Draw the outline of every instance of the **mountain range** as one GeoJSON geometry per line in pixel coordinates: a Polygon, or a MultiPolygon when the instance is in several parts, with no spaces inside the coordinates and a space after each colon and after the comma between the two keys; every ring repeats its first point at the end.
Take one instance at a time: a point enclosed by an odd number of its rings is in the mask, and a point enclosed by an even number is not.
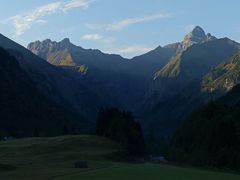
{"type": "Polygon", "coordinates": [[[238,65],[239,59],[240,44],[227,38],[222,38],[218,39],[210,34],[205,32],[201,27],[197,26],[189,33],[184,37],[183,41],[163,46],[159,46],[155,49],[145,54],[129,59],[124,58],[119,55],[109,54],[104,53],[99,50],[87,49],[74,45],[66,38],[59,42],[53,41],[49,39],[33,42],[28,45],[27,49],[0,34],[0,46],[8,53],[15,58],[22,72],[26,74],[35,90],[39,94],[66,111],[89,121],[95,121],[98,110],[102,107],[117,107],[121,109],[132,111],[139,122],[141,122],[146,134],[150,131],[159,136],[167,136],[180,126],[184,118],[195,109],[211,100],[218,98],[226,93],[239,83],[238,73],[239,69],[238,65]]]}

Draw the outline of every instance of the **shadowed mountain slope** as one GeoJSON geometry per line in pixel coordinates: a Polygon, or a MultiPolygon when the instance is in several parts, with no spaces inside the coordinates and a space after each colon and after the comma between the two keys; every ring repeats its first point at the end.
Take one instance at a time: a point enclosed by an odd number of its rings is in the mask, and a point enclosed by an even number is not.
{"type": "Polygon", "coordinates": [[[1,48],[0,49],[0,118],[0,136],[15,136],[19,137],[28,136],[32,136],[37,134],[47,136],[63,134],[64,125],[70,128],[74,128],[75,133],[87,132],[91,126],[83,118],[78,115],[71,112],[65,109],[61,106],[55,103],[39,93],[36,88],[35,85],[25,72],[21,68],[19,64],[14,57],[9,54],[8,52],[1,48]]]}

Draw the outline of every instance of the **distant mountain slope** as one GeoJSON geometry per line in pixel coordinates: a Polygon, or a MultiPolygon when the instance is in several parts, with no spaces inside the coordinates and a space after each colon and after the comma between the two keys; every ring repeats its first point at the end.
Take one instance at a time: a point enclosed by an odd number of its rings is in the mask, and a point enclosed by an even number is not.
{"type": "Polygon", "coordinates": [[[16,136],[20,137],[27,136],[32,136],[36,133],[46,136],[53,135],[57,135],[62,134],[65,126],[69,128],[69,132],[73,130],[77,133],[82,132],[86,132],[89,130],[90,124],[86,123],[84,119],[81,117],[64,109],[64,108],[49,100],[38,92],[34,84],[25,72],[21,68],[15,58],[6,51],[4,49],[0,48],[0,118],[0,136],[16,136]]]}
{"type": "Polygon", "coordinates": [[[203,78],[202,86],[202,90],[205,92],[218,93],[223,93],[228,91],[232,89],[235,85],[239,84],[240,80],[240,54],[239,52],[232,57],[226,62],[222,64],[221,64],[215,68],[203,78]]]}
{"type": "Polygon", "coordinates": [[[28,45],[28,49],[35,54],[42,58],[46,60],[50,63],[59,66],[59,65],[66,66],[79,66],[79,69],[82,69],[85,73],[94,69],[102,70],[121,73],[130,74],[134,73],[135,74],[143,76],[152,77],[156,71],[160,69],[172,58],[186,50],[193,45],[205,43],[211,41],[218,39],[210,34],[211,33],[206,34],[202,28],[197,25],[192,31],[185,36],[182,42],[170,44],[163,47],[160,46],[153,50],[143,55],[135,57],[131,60],[125,59],[118,55],[106,54],[98,50],[86,49],[75,45],[71,43],[69,39],[66,38],[59,42],[53,41],[47,39],[43,41],[39,41],[33,42],[28,45]]]}
{"type": "Polygon", "coordinates": [[[165,77],[172,77],[177,76],[180,72],[181,61],[183,53],[188,50],[188,48],[192,47],[193,45],[202,44],[215,40],[217,40],[218,39],[210,34],[211,33],[205,34],[205,32],[201,27],[197,26],[196,26],[192,31],[185,36],[182,42],[178,43],[170,44],[166,46],[165,47],[165,48],[174,47],[175,49],[175,53],[171,60],[159,71],[155,73],[154,79],[156,79],[162,76],[165,77]]]}
{"type": "Polygon", "coordinates": [[[118,55],[106,54],[98,50],[88,49],[84,49],[80,46],[76,46],[70,42],[70,40],[66,38],[59,42],[49,40],[49,39],[42,41],[43,42],[38,41],[31,43],[28,45],[28,49],[33,52],[33,53],[46,60],[50,63],[57,66],[61,65],[68,66],[80,66],[84,65],[88,67],[89,71],[96,69],[104,70],[107,71],[107,70],[115,72],[120,72],[127,62],[127,59],[125,59],[118,55]]]}
{"type": "Polygon", "coordinates": [[[153,50],[147,53],[140,56],[135,57],[132,59],[125,59],[118,55],[104,53],[98,50],[89,49],[85,49],[79,46],[72,44],[69,39],[66,38],[59,42],[53,41],[47,39],[43,41],[39,41],[33,42],[28,45],[28,49],[37,55],[46,60],[50,63],[59,66],[77,66],[83,68],[83,67],[87,68],[87,73],[97,73],[93,70],[101,70],[127,74],[143,76],[148,78],[152,78],[154,73],[160,68],[167,63],[170,58],[175,55],[178,48],[178,43],[175,45],[172,44],[164,47],[160,46],[153,50]]]}
{"type": "Polygon", "coordinates": [[[144,120],[143,124],[147,127],[163,134],[169,133],[179,126],[184,117],[197,107],[207,102],[211,98],[217,97],[201,91],[201,84],[202,78],[214,68],[220,64],[227,61],[231,57],[240,50],[240,44],[237,43],[226,38],[225,38],[204,42],[206,43],[195,44],[188,48],[188,49],[177,55],[164,67],[156,74],[154,82],[149,90],[145,95],[145,99],[141,107],[145,113],[147,120],[144,120]]]}
{"type": "Polygon", "coordinates": [[[185,76],[185,78],[190,78],[192,79],[201,77],[203,75],[208,72],[213,68],[221,63],[225,60],[230,57],[240,49],[240,44],[237,43],[226,38],[222,38],[224,39],[215,40],[197,45],[193,45],[193,46],[189,48],[181,54],[179,54],[174,58],[162,69],[158,72],[156,74],[155,79],[157,79],[163,77],[170,77],[185,76]],[[219,49],[221,49],[224,51],[219,51],[219,49]]]}
{"type": "Polygon", "coordinates": [[[163,67],[164,65],[168,63],[169,59],[171,59],[176,53],[178,49],[178,43],[174,44],[162,47],[160,46],[153,50],[147,53],[140,56],[134,57],[130,62],[130,66],[133,72],[147,76],[147,77],[152,79],[154,74],[158,69],[163,67]]]}
{"type": "Polygon", "coordinates": [[[62,68],[53,66],[44,60],[35,55],[28,50],[9,39],[2,35],[0,35],[0,46],[8,51],[11,55],[15,56],[17,60],[22,68],[28,75],[37,87],[38,91],[44,95],[48,97],[57,103],[67,108],[71,111],[76,112],[86,117],[91,119],[95,119],[95,115],[98,109],[103,103],[100,97],[90,90],[82,83],[81,78],[75,75],[79,73],[68,72],[62,68]]]}
{"type": "Polygon", "coordinates": [[[184,51],[175,55],[162,69],[155,73],[154,81],[149,91],[146,95],[145,99],[151,99],[148,101],[156,100],[154,101],[159,101],[163,98],[168,98],[166,97],[177,95],[191,83],[196,84],[192,81],[199,81],[203,76],[220,63],[221,63],[238,51],[240,45],[226,38],[222,39],[215,39],[217,38],[208,39],[204,32],[200,27],[197,27],[185,37],[181,44],[188,44],[189,47],[184,51]],[[198,39],[199,43],[197,45],[196,40],[193,42],[188,39],[198,39]],[[202,37],[202,40],[200,40],[198,36],[202,37]],[[219,49],[224,49],[224,51],[219,51],[219,49]],[[201,36],[197,34],[200,32],[201,36]]]}
{"type": "Polygon", "coordinates": [[[99,97],[102,97],[102,106],[116,106],[120,107],[124,109],[133,110],[136,103],[145,92],[148,87],[149,81],[142,70],[140,74],[135,71],[140,71],[131,60],[125,59],[118,55],[105,54],[98,50],[84,49],[71,43],[69,39],[65,39],[59,42],[52,41],[48,39],[42,42],[38,41],[29,44],[28,49],[37,55],[43,58],[50,63],[57,66],[63,67],[67,71],[75,74],[79,78],[80,78],[83,85],[93,92],[99,97]],[[78,76],[76,72],[79,72],[78,76]],[[137,87],[138,91],[135,91],[137,87]]]}

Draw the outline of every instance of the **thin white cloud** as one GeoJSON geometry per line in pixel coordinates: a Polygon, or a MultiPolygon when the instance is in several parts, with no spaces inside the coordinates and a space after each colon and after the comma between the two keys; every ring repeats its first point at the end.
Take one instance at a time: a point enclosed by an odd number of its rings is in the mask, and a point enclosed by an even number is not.
{"type": "Polygon", "coordinates": [[[156,14],[148,16],[138,17],[125,19],[118,22],[116,22],[112,24],[107,25],[107,28],[105,29],[113,31],[120,30],[128,26],[144,22],[151,21],[159,19],[169,18],[172,15],[168,13],[159,13],[157,14],[156,14]]]}
{"type": "Polygon", "coordinates": [[[81,39],[86,40],[95,41],[99,40],[103,38],[101,35],[97,34],[87,34],[83,36],[82,35],[81,39]]]}
{"type": "Polygon", "coordinates": [[[122,49],[120,49],[116,52],[118,53],[123,54],[140,53],[145,53],[150,51],[154,48],[147,47],[142,45],[132,45],[134,46],[129,46],[122,49]]]}
{"type": "Polygon", "coordinates": [[[65,11],[67,11],[74,8],[83,7],[88,7],[88,6],[90,2],[89,0],[88,1],[86,0],[71,0],[71,1],[65,4],[62,9],[65,11]]]}
{"type": "Polygon", "coordinates": [[[13,24],[17,36],[21,36],[24,32],[31,28],[34,22],[35,23],[43,22],[44,20],[40,19],[42,18],[49,15],[56,13],[60,11],[61,13],[61,11],[65,13],[71,9],[76,8],[84,8],[88,7],[88,6],[91,1],[92,0],[69,0],[65,2],[59,1],[41,6],[33,10],[26,13],[18,14],[14,16],[8,18],[7,21],[8,23],[9,21],[13,24]]]}
{"type": "Polygon", "coordinates": [[[40,19],[36,21],[36,23],[43,24],[47,24],[47,21],[40,19]]]}

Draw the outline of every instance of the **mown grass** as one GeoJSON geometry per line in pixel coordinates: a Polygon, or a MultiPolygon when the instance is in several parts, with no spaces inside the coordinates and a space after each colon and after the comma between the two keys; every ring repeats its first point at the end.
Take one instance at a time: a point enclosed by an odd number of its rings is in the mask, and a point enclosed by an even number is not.
{"type": "Polygon", "coordinates": [[[95,171],[83,173],[77,175],[73,175],[69,176],[56,178],[56,180],[239,180],[240,176],[239,175],[208,171],[200,170],[189,168],[184,168],[166,165],[160,164],[142,164],[136,165],[126,164],[122,164],[108,168],[95,170],[95,171]]]}

